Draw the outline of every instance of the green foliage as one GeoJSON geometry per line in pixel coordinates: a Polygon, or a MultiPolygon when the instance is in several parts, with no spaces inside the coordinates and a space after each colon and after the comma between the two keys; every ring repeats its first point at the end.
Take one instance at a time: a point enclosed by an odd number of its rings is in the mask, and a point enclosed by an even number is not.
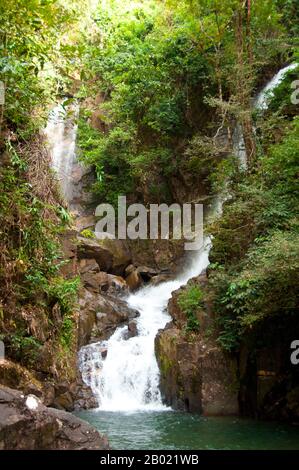
{"type": "Polygon", "coordinates": [[[41,129],[48,112],[48,106],[59,89],[61,93],[69,84],[69,77],[73,72],[77,59],[77,46],[73,43],[80,23],[86,24],[85,17],[89,4],[88,0],[22,0],[2,0],[0,6],[0,80],[5,84],[5,105],[0,120],[0,131],[4,123],[22,138],[28,139],[33,132],[41,129]],[[66,35],[65,31],[70,28],[71,32],[66,35]]]}
{"type": "MultiPolygon", "coordinates": [[[[119,9],[118,2],[108,2],[107,10],[101,5],[98,33],[86,46],[85,71],[87,76],[99,77],[96,83],[84,85],[82,92],[91,96],[100,92],[107,97],[98,109],[106,126],[105,132],[100,132],[91,128],[88,122],[89,116],[82,116],[79,132],[79,144],[84,162],[95,164],[97,175],[97,182],[94,189],[101,199],[114,202],[119,194],[128,194],[138,190],[145,192],[147,187],[151,187],[151,195],[159,200],[168,200],[170,193],[169,179],[185,166],[183,155],[184,145],[178,146],[178,140],[187,141],[198,127],[198,114],[206,116],[208,107],[204,100],[205,93],[214,91],[215,87],[212,70],[203,54],[199,52],[195,38],[198,31],[191,19],[170,11],[172,22],[162,19],[162,7],[155,1],[126,10],[126,5],[119,9]]],[[[187,170],[196,177],[193,168],[187,170]]],[[[201,166],[205,166],[205,160],[201,166]]]]}
{"type": "Polygon", "coordinates": [[[81,235],[86,238],[90,238],[91,239],[96,238],[95,235],[95,234],[92,230],[88,229],[84,229],[83,231],[82,229],[81,235]]]}
{"type": "Polygon", "coordinates": [[[10,344],[11,348],[15,351],[16,357],[20,362],[27,363],[32,366],[40,349],[42,345],[34,336],[29,336],[25,331],[21,331],[15,333],[11,335],[10,340],[10,344]]]}
{"type": "Polygon", "coordinates": [[[200,323],[197,317],[198,310],[203,306],[203,293],[199,286],[195,285],[191,285],[186,288],[179,296],[178,300],[178,304],[186,316],[187,320],[186,331],[194,332],[198,332],[200,328],[200,323]]]}
{"type": "Polygon", "coordinates": [[[287,31],[290,36],[299,37],[299,13],[297,0],[276,0],[273,2],[277,7],[280,14],[281,14],[287,31]]]}
{"type": "Polygon", "coordinates": [[[288,127],[282,141],[268,149],[268,154],[260,158],[256,172],[237,185],[232,199],[226,204],[223,217],[215,224],[213,246],[211,257],[215,264],[211,266],[210,284],[215,294],[214,302],[217,313],[216,321],[219,331],[219,340],[224,349],[233,350],[238,348],[239,343],[251,332],[262,332],[265,324],[271,319],[279,318],[281,326],[286,323],[297,314],[297,288],[299,276],[299,242],[298,219],[299,196],[297,179],[299,170],[298,157],[299,135],[299,121],[297,117],[288,127]]]}
{"type": "Polygon", "coordinates": [[[49,302],[52,304],[58,303],[63,316],[69,315],[75,307],[77,292],[80,282],[80,278],[75,278],[67,280],[62,277],[57,277],[51,279],[48,287],[47,294],[49,298],[49,302]]]}
{"type": "Polygon", "coordinates": [[[134,147],[134,132],[124,125],[114,128],[107,137],[103,135],[98,131],[94,129],[81,117],[79,122],[78,137],[78,143],[81,154],[81,160],[90,165],[94,165],[97,178],[93,188],[94,192],[102,199],[117,206],[117,197],[133,190],[133,177],[129,170],[128,160],[132,147],[134,147]]]}
{"type": "MultiPolygon", "coordinates": [[[[73,316],[77,293],[78,279],[66,280],[59,276],[59,271],[62,264],[62,255],[60,245],[59,236],[64,229],[68,219],[66,211],[59,210],[36,196],[26,178],[28,166],[26,161],[22,156],[12,145],[8,145],[6,151],[7,162],[0,170],[0,198],[1,236],[0,247],[1,251],[0,276],[0,295],[3,308],[3,314],[0,320],[1,328],[5,333],[5,342],[8,346],[10,356],[26,365],[31,367],[42,345],[24,324],[24,320],[21,312],[29,311],[28,318],[36,314],[39,323],[38,312],[42,311],[46,312],[45,317],[51,323],[51,310],[54,305],[58,305],[62,318],[61,334],[62,342],[66,346],[70,344],[70,323],[73,323],[73,316]]],[[[53,335],[55,332],[58,325],[53,325],[53,335]]]]}

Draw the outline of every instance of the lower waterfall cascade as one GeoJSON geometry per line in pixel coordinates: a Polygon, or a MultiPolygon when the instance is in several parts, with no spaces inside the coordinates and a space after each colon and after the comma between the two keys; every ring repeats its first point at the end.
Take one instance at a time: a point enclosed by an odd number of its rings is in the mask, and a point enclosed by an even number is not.
{"type": "Polygon", "coordinates": [[[79,365],[84,382],[88,384],[97,398],[101,409],[107,411],[126,411],[149,410],[156,411],[166,409],[162,402],[159,386],[159,371],[155,355],[154,346],[155,337],[159,329],[163,329],[170,318],[166,309],[171,293],[187,283],[189,279],[201,273],[209,264],[208,256],[211,244],[210,239],[206,238],[203,248],[195,255],[190,267],[175,280],[164,282],[156,286],[147,286],[130,295],[126,300],[129,306],[138,310],[141,314],[137,319],[138,336],[126,339],[127,326],[117,328],[108,341],[96,343],[83,347],[79,354],[79,365]],[[100,351],[104,347],[108,349],[107,357],[102,360],[100,351]]]}

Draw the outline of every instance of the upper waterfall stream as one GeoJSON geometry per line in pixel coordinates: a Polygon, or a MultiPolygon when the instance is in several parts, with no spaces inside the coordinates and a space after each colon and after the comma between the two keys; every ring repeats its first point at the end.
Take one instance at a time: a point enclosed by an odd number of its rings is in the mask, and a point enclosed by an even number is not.
{"type": "Polygon", "coordinates": [[[48,144],[51,155],[52,162],[52,166],[57,175],[62,193],[67,203],[71,203],[73,195],[72,173],[74,165],[76,161],[76,149],[77,119],[79,111],[79,107],[76,103],[66,107],[60,103],[55,106],[50,112],[47,125],[44,131],[48,144]]]}

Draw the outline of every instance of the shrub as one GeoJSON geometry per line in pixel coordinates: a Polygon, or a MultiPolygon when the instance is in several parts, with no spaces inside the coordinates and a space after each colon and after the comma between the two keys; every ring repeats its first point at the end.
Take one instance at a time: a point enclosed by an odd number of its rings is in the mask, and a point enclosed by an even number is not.
{"type": "Polygon", "coordinates": [[[197,317],[198,310],[203,306],[203,293],[199,286],[191,285],[186,288],[179,296],[178,300],[178,304],[186,316],[187,320],[186,330],[193,332],[198,332],[200,327],[200,323],[197,317]]]}

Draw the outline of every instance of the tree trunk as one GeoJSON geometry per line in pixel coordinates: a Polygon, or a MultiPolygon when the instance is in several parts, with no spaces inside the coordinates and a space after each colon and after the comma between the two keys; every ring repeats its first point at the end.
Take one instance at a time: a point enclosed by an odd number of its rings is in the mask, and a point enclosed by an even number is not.
{"type": "Polygon", "coordinates": [[[243,26],[243,21],[244,1],[240,0],[240,6],[236,13],[236,42],[238,67],[237,72],[237,94],[241,110],[241,114],[240,123],[242,128],[248,166],[249,168],[256,153],[256,146],[251,114],[250,97],[251,88],[249,85],[249,75],[251,68],[252,62],[250,38],[250,0],[246,0],[246,8],[247,12],[246,19],[246,47],[244,47],[243,26]]]}

